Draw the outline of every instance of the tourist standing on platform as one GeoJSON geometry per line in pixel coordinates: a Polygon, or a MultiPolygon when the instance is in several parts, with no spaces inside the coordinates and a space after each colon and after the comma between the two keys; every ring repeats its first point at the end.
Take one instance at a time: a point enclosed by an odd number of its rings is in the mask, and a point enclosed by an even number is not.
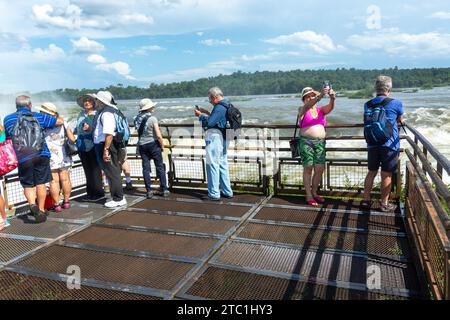
{"type": "Polygon", "coordinates": [[[403,106],[400,100],[389,98],[392,88],[392,78],[385,76],[379,76],[376,80],[375,85],[376,97],[368,102],[364,105],[364,123],[365,127],[364,134],[366,138],[368,153],[368,167],[369,171],[365,179],[364,192],[364,199],[361,204],[364,209],[369,209],[372,204],[370,197],[374,181],[381,165],[381,197],[380,210],[387,212],[393,212],[397,207],[393,204],[389,203],[389,195],[391,191],[392,181],[393,174],[397,172],[398,161],[400,149],[400,140],[397,122],[401,123],[403,120],[403,106]]]}
{"type": "Polygon", "coordinates": [[[206,131],[205,141],[206,145],[205,149],[206,153],[206,168],[208,187],[208,195],[203,198],[206,200],[219,201],[221,196],[227,198],[233,198],[233,192],[231,188],[228,167],[227,150],[230,141],[226,139],[227,111],[230,105],[229,101],[224,96],[221,90],[217,87],[213,87],[208,92],[208,98],[213,107],[211,112],[202,108],[194,111],[196,115],[199,119],[206,131]]]}
{"type": "Polygon", "coordinates": [[[78,105],[84,109],[78,116],[76,126],[74,132],[77,136],[77,145],[79,153],[78,152],[86,177],[86,195],[85,200],[90,201],[95,201],[104,197],[105,195],[102,182],[102,171],[96,157],[94,146],[93,138],[94,118],[96,113],[95,108],[95,95],[90,94],[79,97],[77,100],[78,105]]]}
{"type": "MultiPolygon", "coordinates": [[[[2,193],[0,193],[0,216],[1,214],[0,221],[0,230],[2,230],[7,227],[10,226],[9,220],[7,218],[6,213],[5,202],[2,193]]],[[[3,125],[0,124],[0,143],[1,143],[5,142],[6,138],[6,134],[3,125]]],[[[0,176],[0,183],[2,182],[3,178],[4,177],[0,176]]],[[[1,124],[1,119],[0,122],[1,124]]]]}
{"type": "Polygon", "coordinates": [[[44,207],[46,195],[46,184],[52,180],[52,176],[50,166],[50,152],[45,141],[43,129],[52,128],[63,125],[64,121],[61,117],[57,118],[42,113],[31,112],[32,106],[30,97],[22,95],[16,98],[16,112],[5,117],[4,124],[7,139],[11,139],[19,162],[18,171],[19,179],[21,184],[24,189],[24,194],[30,207],[31,214],[35,217],[35,221],[39,223],[46,221],[46,212],[44,207]]]}
{"type": "Polygon", "coordinates": [[[120,156],[119,152],[120,148],[114,138],[117,134],[118,125],[117,108],[113,97],[111,93],[107,91],[99,91],[95,96],[97,101],[95,101],[97,113],[94,119],[94,146],[97,159],[108,180],[111,194],[112,200],[105,203],[105,207],[112,208],[126,206],[127,202],[124,196],[122,186],[121,171],[120,156]]]}
{"type": "Polygon", "coordinates": [[[154,195],[151,184],[151,160],[154,160],[157,176],[160,182],[160,196],[168,197],[170,193],[168,189],[167,183],[165,166],[163,161],[164,143],[157,118],[153,114],[157,103],[153,103],[151,99],[141,99],[139,106],[139,113],[135,119],[135,127],[138,131],[139,140],[138,141],[138,148],[142,161],[143,173],[148,199],[152,198],[154,195]]]}
{"type": "Polygon", "coordinates": [[[305,87],[302,91],[301,98],[304,105],[300,107],[298,117],[299,121],[298,125],[300,129],[300,140],[299,144],[300,152],[300,156],[303,166],[303,183],[305,188],[306,200],[309,205],[316,206],[320,203],[324,203],[324,199],[318,195],[318,189],[321,181],[325,166],[326,156],[325,148],[326,142],[325,143],[326,131],[325,132],[326,121],[325,116],[329,114],[334,109],[335,101],[335,93],[331,87],[327,88],[324,86],[321,92],[314,91],[312,87],[305,87]],[[331,101],[326,105],[320,107],[316,104],[328,93],[331,101]]]}
{"type": "MultiPolygon", "coordinates": [[[[50,183],[50,194],[53,200],[53,205],[49,210],[57,213],[62,211],[62,209],[70,209],[70,197],[72,190],[72,185],[70,175],[70,170],[73,164],[72,156],[66,154],[65,146],[67,138],[74,143],[76,140],[72,132],[65,121],[62,127],[48,128],[44,130],[45,139],[51,155],[50,160],[50,165],[52,176],[52,180],[50,183]],[[60,203],[60,199],[61,189],[62,187],[63,199],[62,205],[60,203]]],[[[53,103],[45,102],[37,109],[43,114],[58,118],[59,116],[56,106],[53,103]]]]}

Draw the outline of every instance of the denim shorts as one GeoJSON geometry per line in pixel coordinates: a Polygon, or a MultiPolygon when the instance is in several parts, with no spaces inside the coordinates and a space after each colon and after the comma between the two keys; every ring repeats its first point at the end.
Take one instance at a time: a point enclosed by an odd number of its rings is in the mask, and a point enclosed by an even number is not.
{"type": "Polygon", "coordinates": [[[368,150],[368,169],[371,171],[378,171],[381,165],[381,171],[393,173],[397,171],[398,160],[399,156],[399,152],[391,149],[387,147],[379,146],[374,147],[370,147],[368,150]]]}
{"type": "Polygon", "coordinates": [[[50,159],[45,157],[36,157],[22,164],[19,164],[18,169],[19,180],[23,188],[30,188],[34,187],[38,185],[43,185],[51,181],[52,177],[50,165],[50,159]]]}

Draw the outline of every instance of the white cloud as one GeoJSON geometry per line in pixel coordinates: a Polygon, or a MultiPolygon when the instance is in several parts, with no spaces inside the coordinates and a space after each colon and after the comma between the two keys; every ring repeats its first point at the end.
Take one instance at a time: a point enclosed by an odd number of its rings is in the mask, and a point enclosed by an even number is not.
{"type": "Polygon", "coordinates": [[[200,37],[202,37],[204,34],[204,32],[197,32],[196,34],[200,37]]]}
{"type": "Polygon", "coordinates": [[[105,48],[101,43],[91,40],[90,40],[86,37],[82,37],[78,40],[71,40],[75,53],[97,53],[104,50],[105,48]]]}
{"type": "Polygon", "coordinates": [[[435,12],[428,17],[432,18],[446,20],[450,20],[450,11],[438,11],[436,12],[435,12]]]}
{"type": "Polygon", "coordinates": [[[35,5],[32,7],[33,17],[38,27],[47,29],[50,27],[66,29],[71,31],[80,30],[100,30],[110,31],[114,29],[123,29],[123,27],[134,26],[152,25],[154,22],[153,16],[138,12],[130,11],[128,7],[122,7],[120,11],[114,12],[110,1],[97,1],[93,4],[78,0],[79,5],[71,4],[70,1],[64,6],[53,6],[50,4],[35,5]],[[96,4],[101,7],[103,3],[101,10],[91,10],[96,4]],[[83,7],[88,9],[83,11],[83,7]]]}
{"type": "Polygon", "coordinates": [[[265,40],[264,42],[276,45],[289,46],[296,46],[302,48],[309,49],[316,53],[321,54],[326,54],[337,51],[340,51],[344,49],[344,47],[339,45],[335,45],[332,40],[328,35],[324,34],[318,34],[313,31],[307,30],[308,31],[297,32],[292,34],[286,35],[281,35],[277,37],[265,40]]]}
{"type": "Polygon", "coordinates": [[[50,44],[48,48],[45,49],[39,48],[34,49],[33,52],[35,58],[43,60],[52,60],[59,59],[65,56],[65,53],[63,49],[59,47],[54,44],[50,44]]]}
{"type": "Polygon", "coordinates": [[[99,70],[110,72],[115,72],[129,80],[137,80],[132,76],[130,75],[131,71],[129,66],[127,63],[120,61],[116,61],[118,62],[98,64],[95,68],[99,70]]]}
{"type": "Polygon", "coordinates": [[[214,39],[207,39],[199,42],[200,43],[207,46],[225,46],[232,45],[231,40],[229,39],[222,40],[214,39]]]}
{"type": "Polygon", "coordinates": [[[270,71],[280,71],[303,70],[308,70],[324,68],[332,66],[342,66],[346,65],[342,63],[320,62],[315,62],[313,63],[273,63],[263,64],[260,66],[261,70],[270,71]]]}
{"type": "Polygon", "coordinates": [[[149,52],[159,51],[163,51],[166,49],[158,45],[149,45],[147,46],[143,46],[139,48],[133,52],[136,55],[148,55],[149,52]]]}
{"type": "Polygon", "coordinates": [[[107,60],[102,56],[97,54],[93,54],[89,56],[88,55],[87,61],[94,64],[103,64],[107,63],[107,60]]]}
{"type": "Polygon", "coordinates": [[[136,80],[136,78],[131,75],[131,70],[128,63],[121,61],[117,61],[112,63],[108,63],[107,59],[101,55],[95,54],[91,54],[93,55],[88,56],[87,61],[90,63],[95,64],[95,69],[108,72],[114,72],[122,76],[128,80],[136,80]]]}
{"type": "Polygon", "coordinates": [[[133,24],[145,24],[150,25],[154,23],[154,19],[150,16],[147,16],[143,14],[126,14],[118,16],[118,20],[119,22],[124,25],[133,24]]]}
{"type": "Polygon", "coordinates": [[[393,29],[384,29],[378,32],[367,32],[363,34],[355,35],[350,36],[347,40],[349,44],[361,50],[369,51],[381,50],[389,54],[407,57],[428,57],[445,56],[450,54],[450,33],[445,33],[431,32],[415,34],[404,33],[395,28],[393,29]]]}
{"type": "Polygon", "coordinates": [[[154,76],[143,80],[153,82],[164,82],[185,81],[222,74],[227,75],[239,70],[243,70],[243,66],[238,64],[235,60],[222,60],[209,63],[205,66],[201,67],[179,70],[164,74],[154,76]]]}
{"type": "Polygon", "coordinates": [[[272,54],[265,54],[251,55],[247,55],[245,54],[241,56],[241,60],[246,61],[254,61],[269,60],[273,59],[274,55],[272,54]]]}
{"type": "Polygon", "coordinates": [[[33,13],[36,20],[40,25],[44,26],[48,26],[48,25],[61,28],[74,29],[80,27],[80,17],[82,10],[78,6],[70,4],[62,11],[60,10],[59,14],[55,14],[55,9],[49,4],[45,4],[41,5],[34,5],[32,8],[33,13]]]}

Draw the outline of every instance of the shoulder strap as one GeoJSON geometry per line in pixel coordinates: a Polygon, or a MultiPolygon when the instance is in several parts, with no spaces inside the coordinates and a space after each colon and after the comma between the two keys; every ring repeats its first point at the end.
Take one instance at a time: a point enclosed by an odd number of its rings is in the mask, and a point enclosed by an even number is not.
{"type": "Polygon", "coordinates": [[[372,108],[378,106],[384,107],[385,106],[389,103],[395,99],[389,98],[388,97],[378,103],[373,103],[373,99],[368,101],[367,104],[368,108],[372,108]]]}
{"type": "Polygon", "coordinates": [[[152,117],[152,115],[148,116],[144,117],[144,118],[141,123],[138,130],[138,137],[140,138],[142,135],[145,127],[150,117],[152,117]]]}
{"type": "Polygon", "coordinates": [[[296,134],[298,126],[299,114],[297,114],[297,116],[295,126],[294,134],[293,139],[297,138],[296,137],[296,134]]]}

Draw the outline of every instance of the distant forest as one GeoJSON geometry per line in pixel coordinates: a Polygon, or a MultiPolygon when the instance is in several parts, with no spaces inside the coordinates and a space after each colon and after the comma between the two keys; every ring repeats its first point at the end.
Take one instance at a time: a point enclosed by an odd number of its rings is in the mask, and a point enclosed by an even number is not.
{"type": "Polygon", "coordinates": [[[56,96],[60,99],[72,101],[82,94],[106,90],[111,91],[116,99],[139,99],[145,97],[153,98],[202,97],[206,95],[209,88],[215,86],[221,87],[226,96],[274,94],[288,94],[299,93],[304,86],[312,86],[317,89],[321,87],[324,80],[330,80],[333,87],[336,91],[361,90],[373,87],[374,79],[381,74],[392,76],[394,88],[403,88],[416,87],[427,88],[450,85],[450,68],[442,68],[400,69],[396,68],[373,70],[364,70],[339,68],[335,70],[303,70],[271,72],[267,71],[248,73],[239,71],[229,75],[222,75],[190,81],[165,84],[158,84],[152,83],[147,87],[128,86],[126,87],[121,84],[113,85],[105,88],[89,89],[61,89],[33,94],[33,98],[40,98],[44,100],[56,96]]]}

